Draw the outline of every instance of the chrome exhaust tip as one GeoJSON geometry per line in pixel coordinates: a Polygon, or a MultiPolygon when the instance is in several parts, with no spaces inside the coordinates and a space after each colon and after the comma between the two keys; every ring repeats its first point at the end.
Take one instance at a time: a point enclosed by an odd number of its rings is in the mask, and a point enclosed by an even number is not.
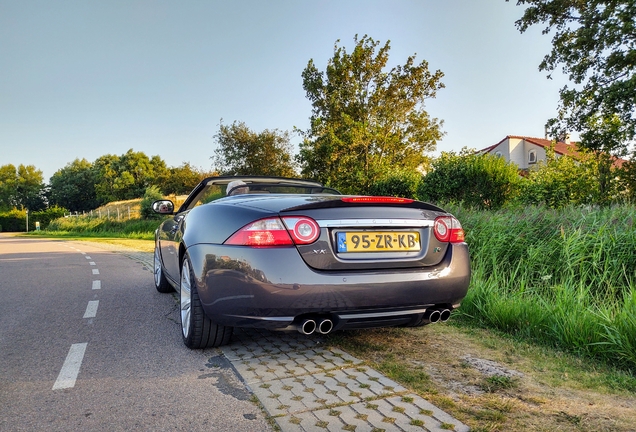
{"type": "Polygon", "coordinates": [[[451,310],[447,309],[444,309],[440,311],[440,317],[439,321],[441,322],[445,322],[448,321],[451,315],[451,310]]]}
{"type": "Polygon", "coordinates": [[[424,321],[430,323],[436,323],[440,320],[441,314],[439,310],[435,309],[428,309],[424,314],[424,321]]]}
{"type": "Polygon", "coordinates": [[[329,319],[325,319],[321,321],[317,327],[316,331],[319,333],[324,334],[328,334],[333,328],[333,322],[329,319]]]}
{"type": "Polygon", "coordinates": [[[316,329],[317,326],[315,321],[311,319],[307,319],[303,321],[302,321],[299,327],[298,326],[298,331],[303,334],[308,335],[313,334],[316,329]]]}

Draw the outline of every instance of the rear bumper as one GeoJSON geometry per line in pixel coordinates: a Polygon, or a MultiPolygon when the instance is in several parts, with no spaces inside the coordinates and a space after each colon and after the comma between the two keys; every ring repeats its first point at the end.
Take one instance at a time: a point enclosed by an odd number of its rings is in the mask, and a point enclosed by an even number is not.
{"type": "Polygon", "coordinates": [[[433,268],[350,271],[317,271],[308,267],[294,248],[279,248],[263,249],[203,244],[192,245],[188,250],[195,276],[197,288],[206,314],[216,323],[230,326],[278,329],[287,327],[308,316],[329,317],[334,323],[334,329],[371,327],[406,323],[429,308],[435,307],[456,308],[466,294],[470,279],[470,264],[467,244],[452,244],[441,263],[433,268]]]}

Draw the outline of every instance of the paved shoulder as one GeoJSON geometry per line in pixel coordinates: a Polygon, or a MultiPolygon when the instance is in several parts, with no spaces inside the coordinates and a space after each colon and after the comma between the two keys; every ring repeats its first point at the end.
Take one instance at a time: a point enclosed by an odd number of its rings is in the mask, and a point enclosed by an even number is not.
{"type": "Polygon", "coordinates": [[[362,361],[338,349],[326,346],[323,341],[298,334],[246,329],[236,329],[232,343],[222,348],[224,354],[259,400],[269,414],[283,431],[387,431],[469,431],[468,427],[420,397],[371,368],[363,365],[362,361]]]}
{"type": "MultiPolygon", "coordinates": [[[[371,368],[364,365],[362,361],[340,350],[327,346],[322,339],[309,337],[298,334],[249,329],[235,329],[232,342],[220,350],[271,417],[283,431],[438,431],[469,431],[468,427],[437,407],[371,368]]],[[[146,253],[111,245],[104,245],[108,249],[117,251],[152,268],[153,253],[146,253]]]]}

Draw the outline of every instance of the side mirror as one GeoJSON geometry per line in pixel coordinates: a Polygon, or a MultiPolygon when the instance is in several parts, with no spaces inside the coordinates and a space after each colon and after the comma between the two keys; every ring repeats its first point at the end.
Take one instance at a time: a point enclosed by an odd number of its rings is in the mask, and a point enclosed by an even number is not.
{"type": "Polygon", "coordinates": [[[160,214],[169,215],[174,213],[174,205],[172,201],[168,200],[159,200],[152,203],[152,210],[157,213],[160,214]]]}

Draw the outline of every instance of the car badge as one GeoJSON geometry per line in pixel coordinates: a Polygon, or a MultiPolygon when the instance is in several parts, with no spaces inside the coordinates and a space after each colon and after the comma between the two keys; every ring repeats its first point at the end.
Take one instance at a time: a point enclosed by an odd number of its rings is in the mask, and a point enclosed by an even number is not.
{"type": "Polygon", "coordinates": [[[326,254],[326,250],[325,249],[321,249],[319,250],[313,250],[313,253],[316,254],[326,254]]]}

